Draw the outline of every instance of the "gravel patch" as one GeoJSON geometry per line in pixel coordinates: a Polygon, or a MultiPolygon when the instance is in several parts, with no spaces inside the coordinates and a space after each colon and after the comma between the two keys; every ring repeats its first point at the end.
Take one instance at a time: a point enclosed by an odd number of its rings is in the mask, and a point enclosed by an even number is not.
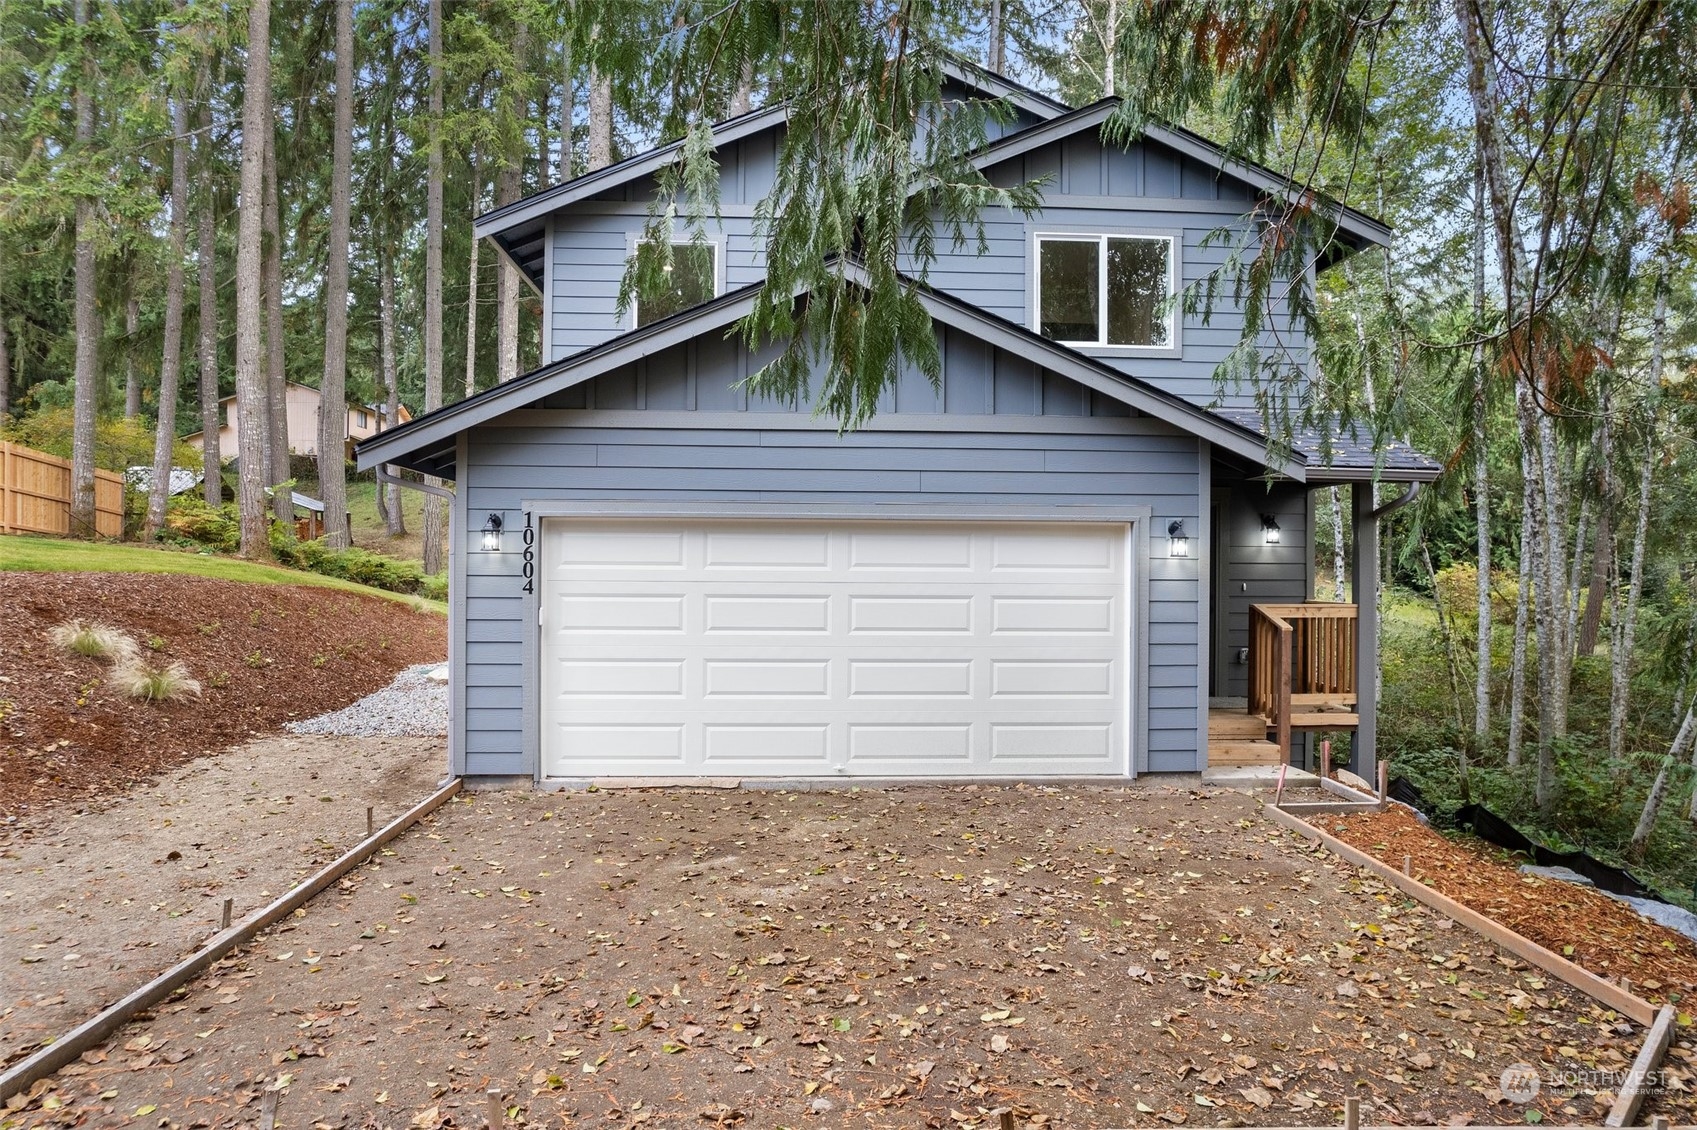
{"type": "Polygon", "coordinates": [[[439,736],[447,733],[449,717],[448,683],[430,677],[444,665],[432,663],[409,667],[401,671],[390,685],[340,710],[302,721],[289,723],[286,728],[292,733],[355,737],[439,736]]]}

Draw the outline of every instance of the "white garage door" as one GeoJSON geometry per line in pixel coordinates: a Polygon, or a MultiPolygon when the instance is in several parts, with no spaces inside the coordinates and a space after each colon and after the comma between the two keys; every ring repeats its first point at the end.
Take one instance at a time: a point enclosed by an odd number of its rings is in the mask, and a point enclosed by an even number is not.
{"type": "Polygon", "coordinates": [[[1127,774],[1130,679],[1128,527],[1124,524],[742,520],[552,520],[542,526],[541,763],[544,777],[1127,774]]]}

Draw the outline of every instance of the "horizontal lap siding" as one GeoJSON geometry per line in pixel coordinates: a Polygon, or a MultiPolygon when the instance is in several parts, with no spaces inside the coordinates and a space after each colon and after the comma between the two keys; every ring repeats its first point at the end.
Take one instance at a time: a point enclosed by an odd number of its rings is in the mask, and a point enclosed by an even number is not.
{"type": "MultiPolygon", "coordinates": [[[[548,256],[551,279],[550,359],[559,359],[614,338],[630,328],[629,318],[620,314],[617,298],[633,240],[642,232],[647,216],[639,212],[619,213],[578,212],[567,210],[553,216],[552,245],[548,256]]],[[[757,250],[751,217],[726,215],[721,223],[707,222],[707,238],[718,244],[725,290],[733,290],[759,282],[763,277],[763,255],[757,250]]]]}
{"type": "MultiPolygon", "coordinates": [[[[595,427],[592,414],[579,426],[490,426],[471,431],[460,485],[475,526],[491,511],[503,514],[510,541],[523,526],[523,500],[685,502],[750,501],[801,503],[1151,506],[1151,560],[1137,563],[1149,576],[1147,730],[1151,770],[1195,770],[1198,709],[1198,564],[1166,556],[1165,528],[1176,517],[1193,530],[1198,522],[1198,444],[1155,420],[1127,419],[1125,433],[900,432],[764,431],[752,412],[747,427],[725,429],[595,427]]],[[[465,603],[467,624],[467,771],[473,775],[529,772],[522,750],[523,702],[513,691],[520,674],[523,606],[517,547],[511,553],[469,553],[465,603]]]]}

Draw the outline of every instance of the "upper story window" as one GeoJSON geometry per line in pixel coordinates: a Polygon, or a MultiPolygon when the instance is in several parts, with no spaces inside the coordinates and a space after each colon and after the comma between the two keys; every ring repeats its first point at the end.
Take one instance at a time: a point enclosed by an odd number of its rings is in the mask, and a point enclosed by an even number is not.
{"type": "MultiPolygon", "coordinates": [[[[718,280],[718,245],[713,243],[674,241],[671,246],[672,263],[663,269],[669,286],[656,297],[635,299],[635,325],[639,327],[662,319],[710,300],[716,296],[718,280]]],[[[656,253],[655,245],[644,240],[636,244],[636,253],[639,259],[656,253]]]]}
{"type": "Polygon", "coordinates": [[[368,413],[362,410],[356,411],[356,426],[363,429],[370,426],[368,413]]]}
{"type": "Polygon", "coordinates": [[[1039,235],[1036,240],[1036,301],[1038,332],[1046,338],[1070,345],[1172,349],[1176,341],[1173,303],[1174,239],[1163,236],[1125,235],[1039,235]]]}

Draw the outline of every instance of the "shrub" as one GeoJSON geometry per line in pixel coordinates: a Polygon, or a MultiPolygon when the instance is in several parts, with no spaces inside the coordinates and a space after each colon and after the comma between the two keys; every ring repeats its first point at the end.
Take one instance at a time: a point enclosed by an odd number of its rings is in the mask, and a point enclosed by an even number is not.
{"type": "Polygon", "coordinates": [[[119,664],[112,677],[112,684],[128,696],[152,702],[165,702],[187,697],[199,697],[202,689],[200,683],[191,677],[186,667],[180,662],[174,661],[162,668],[154,668],[138,661],[119,664]]]}
{"type": "MultiPolygon", "coordinates": [[[[150,422],[142,418],[103,417],[96,423],[95,460],[98,468],[121,472],[131,466],[152,466],[156,432],[150,422]]],[[[69,404],[47,403],[0,428],[0,436],[10,441],[65,458],[71,458],[72,409],[69,404]]],[[[174,466],[198,468],[203,460],[200,452],[179,439],[173,446],[172,459],[174,466]]]]}
{"type": "Polygon", "coordinates": [[[168,506],[165,526],[160,539],[195,548],[204,548],[219,552],[234,552],[240,548],[240,521],[236,506],[232,502],[210,508],[198,494],[186,494],[172,499],[168,506]]]}
{"type": "Polygon", "coordinates": [[[54,627],[49,633],[51,641],[60,648],[85,657],[122,662],[134,657],[140,649],[134,639],[118,629],[102,624],[73,619],[54,627]]]}
{"type": "Polygon", "coordinates": [[[301,542],[291,539],[274,529],[271,540],[272,549],[279,562],[285,565],[351,581],[387,591],[416,595],[426,595],[437,589],[445,592],[445,579],[427,578],[418,564],[399,560],[357,548],[333,550],[322,540],[301,542]]]}

